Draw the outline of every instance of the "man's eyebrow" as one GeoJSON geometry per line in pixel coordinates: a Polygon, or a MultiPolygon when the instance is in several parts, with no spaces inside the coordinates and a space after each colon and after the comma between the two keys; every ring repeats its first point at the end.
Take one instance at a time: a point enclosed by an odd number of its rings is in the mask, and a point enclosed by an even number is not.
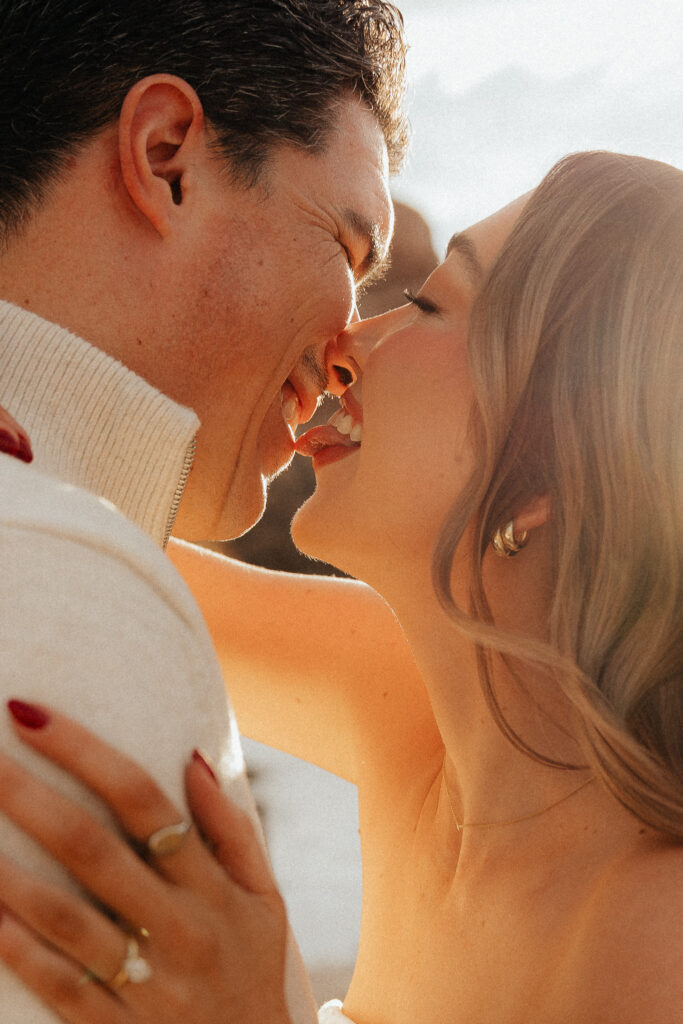
{"type": "Polygon", "coordinates": [[[450,255],[452,251],[457,251],[462,258],[466,266],[472,281],[475,286],[480,285],[483,275],[483,270],[473,240],[464,232],[460,232],[453,235],[449,242],[447,247],[446,256],[450,255]]]}
{"type": "Polygon", "coordinates": [[[373,222],[355,210],[348,208],[341,210],[342,224],[350,234],[362,239],[363,244],[366,254],[360,265],[355,269],[359,282],[366,286],[374,280],[381,276],[388,258],[388,252],[384,248],[381,230],[378,224],[373,222]]]}

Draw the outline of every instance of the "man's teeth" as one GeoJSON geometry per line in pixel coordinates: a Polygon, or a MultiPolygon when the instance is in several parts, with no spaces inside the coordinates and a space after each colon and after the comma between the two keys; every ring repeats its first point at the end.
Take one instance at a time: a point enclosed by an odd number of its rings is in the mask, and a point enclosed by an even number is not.
{"type": "Polygon", "coordinates": [[[285,423],[292,424],[296,418],[298,406],[297,399],[291,397],[282,401],[282,412],[285,423]]]}
{"type": "Polygon", "coordinates": [[[360,444],[362,439],[362,425],[359,423],[354,423],[352,416],[343,410],[339,410],[330,420],[330,425],[334,427],[340,433],[348,436],[352,442],[360,444]]]}

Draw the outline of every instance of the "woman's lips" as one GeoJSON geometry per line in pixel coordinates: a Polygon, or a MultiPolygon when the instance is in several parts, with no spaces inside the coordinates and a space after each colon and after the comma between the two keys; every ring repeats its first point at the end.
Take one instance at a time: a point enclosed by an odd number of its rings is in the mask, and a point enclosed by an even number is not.
{"type": "Polygon", "coordinates": [[[313,458],[313,464],[316,469],[321,466],[345,457],[360,448],[362,439],[362,410],[358,402],[354,402],[354,412],[350,411],[347,402],[348,393],[341,398],[340,407],[326,425],[315,427],[309,430],[296,441],[294,446],[296,453],[313,458]]]}
{"type": "Polygon", "coordinates": [[[338,445],[321,448],[312,456],[312,465],[315,471],[331,463],[350,457],[359,446],[349,447],[338,445]]]}
{"type": "Polygon", "coordinates": [[[297,453],[305,456],[312,457],[320,453],[322,449],[331,448],[358,449],[360,445],[350,439],[349,435],[340,433],[335,427],[328,424],[323,426],[314,427],[298,438],[294,446],[297,453]]]}

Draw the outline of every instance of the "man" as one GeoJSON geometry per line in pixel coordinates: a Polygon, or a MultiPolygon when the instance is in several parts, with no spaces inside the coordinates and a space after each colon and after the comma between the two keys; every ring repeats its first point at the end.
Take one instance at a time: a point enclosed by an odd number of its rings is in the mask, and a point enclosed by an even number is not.
{"type": "MultiPolygon", "coordinates": [[[[400,109],[404,55],[399,14],[382,0],[269,0],[264,2],[44,0],[0,1],[0,119],[0,400],[30,435],[35,457],[32,467],[0,454],[0,550],[2,561],[2,691],[52,703],[80,718],[152,769],[173,798],[181,798],[181,757],[194,746],[204,747],[236,790],[244,790],[241,758],[217,668],[198,610],[160,551],[171,533],[190,539],[237,536],[262,514],[267,481],[291,460],[293,428],[310,417],[323,390],[343,384],[345,369],[335,370],[334,339],[355,314],[355,289],[384,259],[393,223],[386,173],[400,159],[407,133],[400,109]]],[[[0,977],[2,1019],[15,1024],[55,1020],[5,972],[0,977]]],[[[7,823],[1,849],[63,882],[59,871],[7,823]]],[[[293,1021],[311,1017],[310,995],[292,956],[286,987],[293,1021]]],[[[6,730],[2,747],[26,759],[6,730]]],[[[36,770],[67,787],[48,766],[34,763],[36,770]]],[[[105,981],[118,973],[114,964],[99,966],[105,981]]]]}

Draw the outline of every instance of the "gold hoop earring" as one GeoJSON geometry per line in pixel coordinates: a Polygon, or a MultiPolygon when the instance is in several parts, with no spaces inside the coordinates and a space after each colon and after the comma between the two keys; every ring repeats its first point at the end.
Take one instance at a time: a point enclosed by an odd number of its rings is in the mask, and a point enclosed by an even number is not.
{"type": "Polygon", "coordinates": [[[492,539],[492,545],[497,555],[508,558],[514,556],[526,545],[528,537],[528,531],[522,531],[519,536],[515,536],[513,519],[503,528],[498,528],[495,533],[492,539]]]}

